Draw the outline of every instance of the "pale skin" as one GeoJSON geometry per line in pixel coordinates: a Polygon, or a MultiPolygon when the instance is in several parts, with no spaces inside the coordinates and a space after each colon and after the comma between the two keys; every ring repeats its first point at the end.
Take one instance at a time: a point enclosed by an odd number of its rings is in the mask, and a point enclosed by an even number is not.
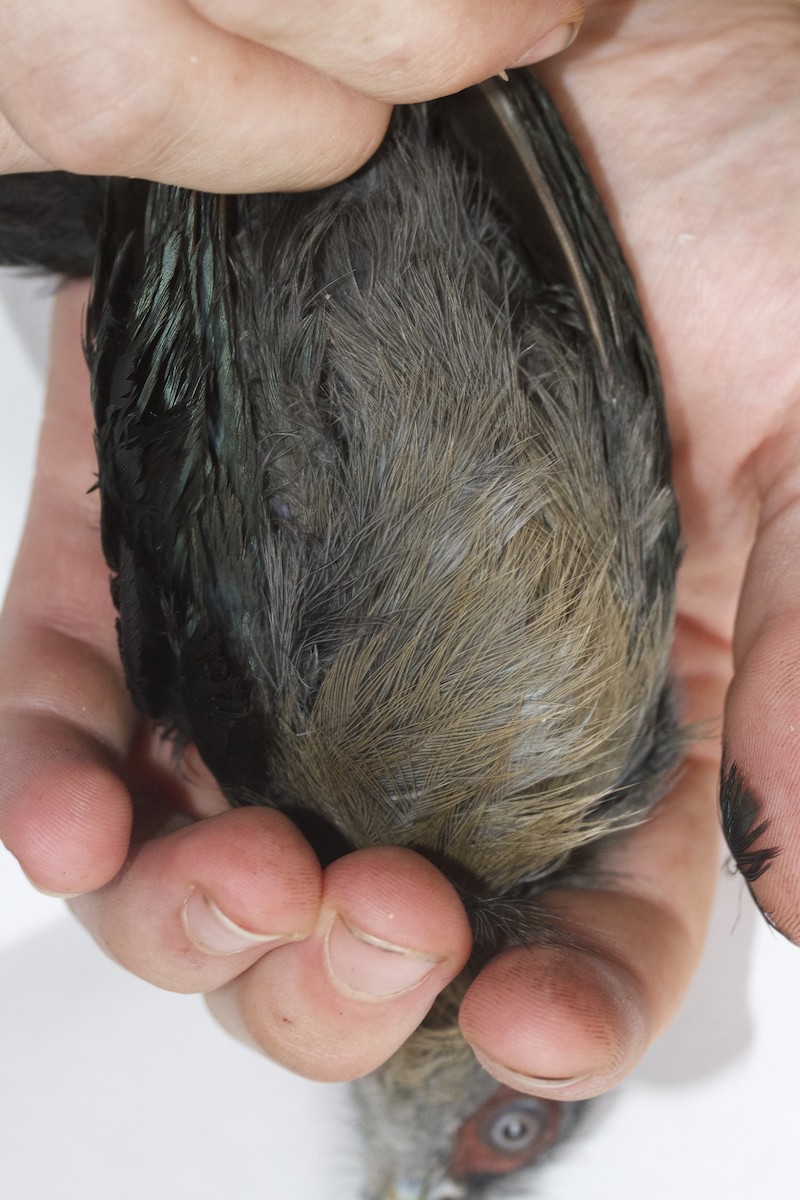
{"type": "MultiPolygon", "coordinates": [[[[793,816],[793,789],[800,767],[800,617],[797,606],[800,521],[800,360],[795,341],[800,322],[800,93],[800,3],[765,0],[601,0],[591,5],[576,43],[542,69],[597,177],[634,267],[664,373],[685,542],[676,658],[688,719],[706,722],[677,784],[653,817],[608,856],[615,882],[602,891],[553,894],[550,902],[590,937],[586,952],[517,948],[483,970],[462,1004],[461,1028],[491,1072],[518,1089],[571,1099],[602,1093],[623,1078],[676,1011],[700,954],[718,862],[716,791],[723,709],[727,742],[771,819],[769,842],[783,851],[754,887],[761,903],[788,934],[800,939],[799,823],[793,816]]],[[[37,887],[63,895],[109,954],[147,980],[176,991],[203,992],[222,1022],[295,1071],[319,1079],[349,1079],[375,1068],[401,1044],[469,954],[469,930],[452,888],[427,862],[407,850],[359,851],[323,871],[287,818],[262,809],[230,811],[194,759],[177,775],[162,743],[143,730],[127,699],[117,656],[107,570],[100,553],[87,380],[79,344],[86,287],[72,284],[57,299],[45,422],[30,517],[0,626],[0,834],[37,887]],[[227,917],[220,925],[203,896],[227,917]]],[[[224,190],[311,186],[347,173],[366,158],[383,133],[390,103],[439,94],[540,54],[533,45],[581,15],[576,2],[506,2],[499,8],[468,0],[353,0],[325,6],[248,0],[182,5],[151,1],[152,19],[86,1],[48,7],[43,30],[13,2],[0,15],[0,160],[7,171],[48,167],[135,174],[224,190]],[[97,83],[93,43],[80,41],[80,29],[101,29],[109,70],[97,83]],[[115,25],[127,54],[122,92],[115,25]]]]}

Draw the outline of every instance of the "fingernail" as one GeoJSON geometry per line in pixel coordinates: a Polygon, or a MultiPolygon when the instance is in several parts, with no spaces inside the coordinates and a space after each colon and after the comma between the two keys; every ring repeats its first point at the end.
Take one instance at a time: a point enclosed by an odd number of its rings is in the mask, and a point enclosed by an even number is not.
{"type": "Polygon", "coordinates": [[[185,932],[192,943],[203,952],[215,955],[229,955],[294,936],[285,934],[261,934],[242,928],[225,915],[208,897],[195,888],[190,893],[183,905],[182,922],[185,932]]]}
{"type": "Polygon", "coordinates": [[[533,64],[555,55],[567,49],[575,40],[581,25],[581,21],[577,21],[555,28],[537,42],[516,61],[512,64],[512,67],[520,67],[533,64]]]}
{"type": "Polygon", "coordinates": [[[433,970],[441,960],[380,939],[350,926],[341,916],[336,915],[325,938],[325,961],[331,980],[336,988],[345,995],[364,1000],[385,1000],[404,994],[419,985],[433,970]]]}
{"type": "Polygon", "coordinates": [[[52,898],[64,901],[68,901],[77,898],[84,894],[79,892],[73,893],[68,893],[51,891],[29,881],[36,891],[45,897],[52,898]]]}
{"type": "Polygon", "coordinates": [[[590,1078],[590,1074],[585,1074],[555,1079],[530,1076],[510,1069],[497,1062],[473,1046],[473,1053],[482,1067],[490,1074],[513,1089],[527,1093],[531,1091],[537,1092],[563,1089],[582,1082],[590,1078]]]}

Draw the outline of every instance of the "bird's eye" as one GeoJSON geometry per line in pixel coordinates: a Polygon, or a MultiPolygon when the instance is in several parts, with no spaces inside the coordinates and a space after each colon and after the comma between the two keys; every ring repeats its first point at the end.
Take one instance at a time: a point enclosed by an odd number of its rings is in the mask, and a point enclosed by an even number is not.
{"type": "Polygon", "coordinates": [[[546,1129],[549,1116],[540,1103],[532,1098],[525,1097],[507,1106],[500,1114],[487,1123],[485,1137],[488,1143],[500,1153],[518,1154],[536,1144],[546,1129]]]}
{"type": "Polygon", "coordinates": [[[555,1141],[560,1123],[561,1107],[558,1102],[525,1096],[500,1086],[489,1099],[465,1121],[458,1132],[451,1161],[451,1178],[461,1181],[471,1176],[507,1174],[530,1165],[555,1141]]]}

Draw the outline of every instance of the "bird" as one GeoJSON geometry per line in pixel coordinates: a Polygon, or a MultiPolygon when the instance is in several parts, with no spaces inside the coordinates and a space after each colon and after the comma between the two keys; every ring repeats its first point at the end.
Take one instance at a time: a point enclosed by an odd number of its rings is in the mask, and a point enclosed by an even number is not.
{"type": "Polygon", "coordinates": [[[458,1003],[480,967],[510,944],[574,944],[581,932],[561,926],[541,900],[550,887],[585,887],[602,877],[602,848],[646,818],[675,773],[683,738],[669,665],[681,544],[660,375],[631,274],[599,195],[553,103],[531,69],[525,67],[440,100],[397,107],[381,150],[349,179],[314,192],[223,196],[138,180],[19,177],[0,193],[0,260],[94,276],[85,332],[96,426],[102,545],[111,572],[121,656],[133,701],[177,746],[195,745],[232,805],[265,804],[290,814],[325,863],[351,850],[381,845],[406,846],[428,857],[455,885],[472,924],[471,960],[406,1043],[376,1072],[352,1084],[364,1140],[363,1200],[461,1200],[492,1196],[542,1162],[579,1122],[585,1106],[518,1094],[485,1073],[458,1030],[458,1003]]]}

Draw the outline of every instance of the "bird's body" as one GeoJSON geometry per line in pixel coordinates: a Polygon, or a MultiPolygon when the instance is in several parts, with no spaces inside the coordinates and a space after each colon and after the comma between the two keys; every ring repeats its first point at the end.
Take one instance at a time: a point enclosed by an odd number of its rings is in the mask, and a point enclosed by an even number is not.
{"type": "MultiPolygon", "coordinates": [[[[350,848],[389,844],[412,847],[431,858],[457,885],[473,921],[477,947],[469,971],[508,941],[558,937],[534,901],[544,886],[591,880],[593,846],[643,816],[662,790],[677,742],[667,682],[678,536],[658,378],[629,275],[603,210],[556,115],[529,72],[471,98],[398,112],[382,152],[353,179],[319,193],[222,198],[121,181],[110,183],[89,327],[106,556],[113,571],[122,655],[134,700],[151,718],[196,744],[232,803],[274,804],[294,816],[325,858],[350,848]]],[[[368,1196],[468,1197],[534,1159],[568,1127],[571,1110],[498,1091],[461,1039],[455,1021],[461,978],[437,1005],[426,1023],[385,1067],[357,1085],[366,1132],[368,1196]]]]}

